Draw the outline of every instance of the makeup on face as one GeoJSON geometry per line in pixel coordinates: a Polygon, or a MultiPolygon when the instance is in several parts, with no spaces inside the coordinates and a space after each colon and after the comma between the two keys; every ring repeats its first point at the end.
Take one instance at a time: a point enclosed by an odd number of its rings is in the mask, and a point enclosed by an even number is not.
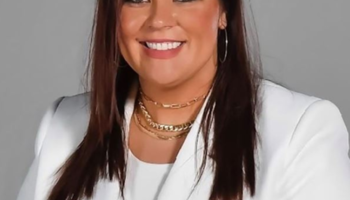
{"type": "Polygon", "coordinates": [[[205,80],[207,76],[212,77],[211,73],[215,73],[215,67],[217,36],[219,26],[220,10],[220,0],[125,0],[120,13],[119,45],[122,55],[131,67],[144,79],[157,84],[168,85],[177,84],[183,81],[191,79],[205,80]]]}

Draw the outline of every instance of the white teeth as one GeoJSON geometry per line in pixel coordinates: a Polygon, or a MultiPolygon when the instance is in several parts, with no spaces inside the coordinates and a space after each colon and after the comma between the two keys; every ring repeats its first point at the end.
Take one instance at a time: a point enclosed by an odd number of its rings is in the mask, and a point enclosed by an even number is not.
{"type": "Polygon", "coordinates": [[[151,49],[160,50],[165,50],[174,49],[180,46],[181,44],[181,42],[172,42],[156,43],[146,42],[146,46],[151,49]]]}
{"type": "Polygon", "coordinates": [[[161,45],[161,49],[164,50],[168,49],[168,47],[166,43],[162,43],[161,45]]]}

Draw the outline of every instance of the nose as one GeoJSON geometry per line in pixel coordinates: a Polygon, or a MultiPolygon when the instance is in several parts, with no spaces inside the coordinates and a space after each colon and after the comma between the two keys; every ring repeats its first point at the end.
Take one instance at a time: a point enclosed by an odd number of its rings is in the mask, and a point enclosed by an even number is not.
{"type": "Polygon", "coordinates": [[[153,0],[151,4],[151,6],[149,18],[149,27],[153,29],[158,29],[169,28],[175,25],[176,23],[174,9],[173,1],[171,0],[153,0]]]}

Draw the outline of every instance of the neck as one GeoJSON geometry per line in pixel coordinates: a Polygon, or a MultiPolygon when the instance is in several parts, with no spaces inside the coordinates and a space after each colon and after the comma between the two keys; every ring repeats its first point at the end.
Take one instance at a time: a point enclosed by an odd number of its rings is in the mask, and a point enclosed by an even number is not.
{"type": "Polygon", "coordinates": [[[213,73],[207,74],[204,76],[194,77],[188,80],[184,81],[180,84],[166,85],[161,85],[144,80],[139,77],[139,82],[143,92],[149,97],[153,100],[164,104],[181,103],[186,102],[196,97],[198,97],[208,93],[210,89],[215,74],[214,68],[213,73]]]}
{"type": "MultiPolygon", "coordinates": [[[[148,82],[142,79],[139,79],[140,85],[144,93],[154,101],[164,104],[180,104],[185,103],[191,100],[196,97],[199,97],[208,93],[211,87],[213,79],[217,68],[213,67],[211,72],[206,71],[201,77],[199,72],[197,76],[185,81],[180,84],[168,86],[160,85],[154,83],[148,82]]],[[[201,100],[196,103],[190,106],[184,108],[178,109],[166,109],[158,107],[151,103],[152,102],[143,101],[147,109],[151,115],[154,120],[160,123],[177,124],[192,120],[196,117],[199,111],[203,104],[204,100],[201,100]]]]}

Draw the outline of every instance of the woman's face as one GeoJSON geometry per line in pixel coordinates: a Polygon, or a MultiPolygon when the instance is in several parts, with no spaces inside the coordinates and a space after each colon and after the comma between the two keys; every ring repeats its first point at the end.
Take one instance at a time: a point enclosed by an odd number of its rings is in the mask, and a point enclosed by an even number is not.
{"type": "Polygon", "coordinates": [[[218,28],[224,28],[226,23],[225,14],[221,11],[219,0],[125,0],[122,6],[120,17],[120,25],[118,31],[118,42],[121,53],[130,66],[137,72],[141,79],[165,86],[174,86],[191,79],[197,77],[197,81],[203,79],[214,71],[216,63],[216,49],[218,28]]]}

